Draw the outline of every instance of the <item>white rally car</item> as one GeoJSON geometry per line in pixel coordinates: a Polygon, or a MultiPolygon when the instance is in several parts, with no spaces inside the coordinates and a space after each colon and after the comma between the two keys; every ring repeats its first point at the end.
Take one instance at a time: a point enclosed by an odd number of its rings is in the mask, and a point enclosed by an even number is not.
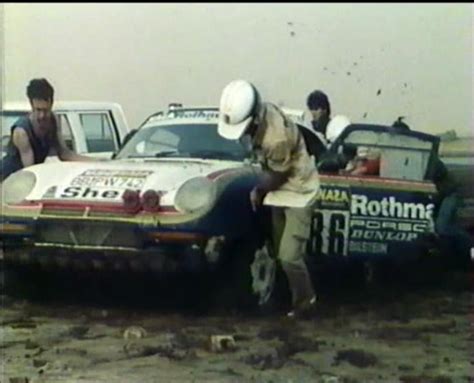
{"type": "MultiPolygon", "coordinates": [[[[151,115],[134,134],[127,137],[127,142],[111,161],[99,162],[58,162],[35,165],[15,173],[6,179],[2,185],[2,200],[0,238],[3,242],[5,261],[11,265],[41,265],[47,268],[68,268],[72,267],[119,270],[150,270],[160,274],[213,270],[232,261],[251,263],[256,249],[263,243],[261,221],[250,208],[249,193],[256,183],[261,170],[258,165],[251,164],[246,151],[239,142],[224,139],[217,132],[218,109],[170,107],[168,111],[151,115]]],[[[325,150],[325,144],[309,129],[303,127],[306,137],[314,137],[313,146],[318,150],[325,150]]]]}

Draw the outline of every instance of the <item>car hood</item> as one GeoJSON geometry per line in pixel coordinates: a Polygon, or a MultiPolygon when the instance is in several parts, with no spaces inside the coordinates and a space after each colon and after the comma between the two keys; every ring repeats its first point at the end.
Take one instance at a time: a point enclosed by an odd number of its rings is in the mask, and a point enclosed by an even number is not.
{"type": "Polygon", "coordinates": [[[151,189],[162,192],[162,205],[173,205],[174,196],[178,188],[186,181],[196,177],[208,177],[211,181],[227,170],[242,168],[243,164],[238,162],[210,160],[157,159],[148,161],[140,160],[121,160],[98,162],[55,162],[32,166],[27,169],[35,174],[36,178],[35,186],[26,199],[27,201],[56,200],[66,200],[98,202],[120,202],[124,191],[128,189],[144,191],[151,189]]]}

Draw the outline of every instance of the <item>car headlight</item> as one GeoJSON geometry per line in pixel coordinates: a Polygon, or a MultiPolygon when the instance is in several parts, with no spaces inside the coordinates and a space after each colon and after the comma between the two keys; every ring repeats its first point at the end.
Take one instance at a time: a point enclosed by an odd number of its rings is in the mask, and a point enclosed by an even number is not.
{"type": "Polygon", "coordinates": [[[178,210],[185,212],[194,212],[211,206],[214,204],[216,197],[216,186],[214,182],[204,177],[197,177],[187,181],[181,185],[176,194],[175,199],[175,205],[178,210]]]}
{"type": "Polygon", "coordinates": [[[4,204],[15,204],[20,202],[24,200],[33,189],[36,183],[36,178],[35,174],[30,171],[22,170],[11,175],[1,184],[2,202],[4,204]]]}

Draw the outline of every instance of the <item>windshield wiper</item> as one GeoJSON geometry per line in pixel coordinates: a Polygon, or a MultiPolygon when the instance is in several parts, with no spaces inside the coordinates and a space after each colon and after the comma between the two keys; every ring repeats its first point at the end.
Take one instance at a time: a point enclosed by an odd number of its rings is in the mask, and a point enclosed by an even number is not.
{"type": "Polygon", "coordinates": [[[176,150],[164,151],[158,152],[153,155],[155,158],[166,157],[177,154],[179,154],[180,153],[176,150]]]}
{"type": "Polygon", "coordinates": [[[244,156],[239,153],[234,153],[226,151],[212,150],[201,150],[197,151],[194,151],[189,153],[190,157],[196,157],[206,159],[213,159],[234,160],[243,160],[244,156]]]}
{"type": "Polygon", "coordinates": [[[153,158],[174,157],[191,158],[212,159],[229,160],[238,161],[242,161],[246,156],[242,153],[234,153],[226,151],[212,150],[202,150],[190,152],[182,153],[176,150],[172,151],[162,151],[154,154],[136,155],[131,155],[126,158],[153,158]]]}
{"type": "Polygon", "coordinates": [[[155,158],[166,157],[170,156],[174,154],[179,154],[179,152],[175,150],[171,151],[163,151],[152,154],[148,154],[138,155],[140,154],[134,155],[130,155],[125,158],[155,158]]]}

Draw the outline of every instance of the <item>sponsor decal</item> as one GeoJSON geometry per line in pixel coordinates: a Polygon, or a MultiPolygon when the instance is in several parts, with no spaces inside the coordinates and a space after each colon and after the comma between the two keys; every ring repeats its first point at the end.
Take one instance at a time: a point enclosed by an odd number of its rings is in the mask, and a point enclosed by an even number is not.
{"type": "Polygon", "coordinates": [[[86,200],[99,200],[104,202],[109,201],[111,202],[120,201],[124,190],[139,190],[143,188],[148,176],[152,174],[152,171],[144,170],[103,169],[102,169],[89,169],[72,179],[68,186],[51,189],[49,193],[54,192],[54,197],[60,199],[66,199],[75,200],[79,199],[86,200]]]}
{"type": "Polygon", "coordinates": [[[218,110],[176,110],[174,111],[170,111],[169,114],[170,117],[179,118],[195,118],[212,119],[216,119],[220,116],[218,110]]]}
{"type": "Polygon", "coordinates": [[[395,196],[385,197],[380,200],[369,200],[368,195],[353,195],[351,202],[351,214],[354,215],[377,217],[409,218],[412,219],[431,219],[433,215],[434,205],[431,203],[426,205],[422,203],[402,202],[398,201],[395,196]]]}
{"type": "Polygon", "coordinates": [[[320,192],[317,196],[317,207],[321,209],[341,209],[346,210],[350,207],[351,199],[349,189],[345,188],[339,188],[333,187],[331,188],[322,188],[320,192]]]}
{"type": "Polygon", "coordinates": [[[114,188],[123,189],[139,189],[143,187],[148,176],[153,173],[152,171],[138,170],[121,170],[99,169],[90,169],[77,176],[71,181],[70,186],[97,188],[116,189],[114,188]]]}
{"type": "Polygon", "coordinates": [[[387,243],[371,242],[359,241],[361,242],[349,241],[349,252],[359,253],[376,254],[386,254],[388,251],[388,247],[387,243]]]}
{"type": "Polygon", "coordinates": [[[345,256],[358,253],[367,254],[388,254],[391,247],[395,247],[400,244],[416,240],[421,233],[432,232],[434,228],[433,216],[434,206],[429,196],[423,193],[383,192],[367,192],[361,188],[354,190],[338,186],[339,187],[323,187],[318,197],[318,201],[313,215],[311,227],[311,237],[308,243],[308,251],[309,255],[345,256]]]}
{"type": "Polygon", "coordinates": [[[124,191],[120,189],[115,189],[93,188],[86,186],[70,186],[58,190],[56,194],[56,198],[65,199],[78,199],[91,200],[114,201],[121,201],[121,197],[124,191]]]}

